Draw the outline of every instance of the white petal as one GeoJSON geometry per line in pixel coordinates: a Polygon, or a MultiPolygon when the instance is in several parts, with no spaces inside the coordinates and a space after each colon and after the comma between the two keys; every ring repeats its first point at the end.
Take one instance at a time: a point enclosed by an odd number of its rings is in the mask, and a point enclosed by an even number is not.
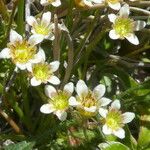
{"type": "Polygon", "coordinates": [[[129,7],[129,6],[130,5],[126,4],[122,7],[121,8],[119,12],[120,16],[123,17],[128,17],[130,12],[129,7]]]}
{"type": "Polygon", "coordinates": [[[77,83],[76,87],[76,91],[79,97],[85,97],[88,93],[88,88],[84,81],[83,80],[79,80],[77,83]]]}
{"type": "Polygon", "coordinates": [[[69,99],[69,105],[72,106],[76,106],[80,104],[76,99],[75,97],[71,96],[69,99]]]}
{"type": "Polygon", "coordinates": [[[34,45],[33,46],[38,44],[42,42],[44,38],[44,36],[39,34],[33,34],[35,35],[31,35],[28,41],[30,45],[34,45]]]}
{"type": "Polygon", "coordinates": [[[50,67],[52,72],[54,72],[58,70],[60,63],[59,61],[54,61],[50,63],[50,67]]]}
{"type": "Polygon", "coordinates": [[[65,85],[63,91],[65,91],[69,94],[71,95],[72,94],[74,90],[74,86],[72,82],[69,82],[69,83],[65,85]]]}
{"type": "Polygon", "coordinates": [[[22,36],[17,33],[16,31],[12,30],[10,32],[10,41],[11,43],[15,43],[16,41],[20,41],[21,43],[22,39],[22,36]]]}
{"type": "Polygon", "coordinates": [[[52,86],[50,85],[46,85],[45,88],[45,93],[47,97],[51,98],[57,94],[57,93],[56,89],[52,86]]]}
{"type": "Polygon", "coordinates": [[[16,63],[16,66],[21,70],[25,70],[27,68],[26,64],[24,64],[16,63]]]}
{"type": "Polygon", "coordinates": [[[93,6],[92,2],[91,1],[83,0],[84,3],[88,6],[93,6]]]}
{"type": "Polygon", "coordinates": [[[33,25],[37,24],[37,22],[35,18],[36,17],[30,16],[26,18],[28,19],[26,20],[27,22],[30,26],[35,26],[33,25]]]}
{"type": "Polygon", "coordinates": [[[139,41],[136,35],[135,34],[131,34],[127,36],[124,37],[129,41],[129,42],[135,45],[138,45],[139,43],[139,41]]]}
{"type": "Polygon", "coordinates": [[[103,97],[100,99],[100,106],[106,106],[112,101],[110,99],[103,97]]]}
{"type": "Polygon", "coordinates": [[[88,112],[95,112],[97,108],[95,107],[97,106],[93,106],[89,107],[84,107],[84,110],[88,112]]]}
{"type": "Polygon", "coordinates": [[[48,26],[50,24],[51,20],[51,12],[47,12],[43,14],[42,17],[41,23],[45,25],[46,26],[48,26]]]}
{"type": "Polygon", "coordinates": [[[31,77],[31,81],[30,81],[32,86],[37,86],[41,84],[41,81],[36,79],[34,76],[32,79],[31,77]]]}
{"type": "Polygon", "coordinates": [[[114,31],[116,30],[111,30],[109,33],[109,37],[112,39],[117,40],[115,39],[119,39],[120,36],[114,31]]]}
{"type": "Polygon", "coordinates": [[[132,122],[131,121],[135,118],[135,114],[131,112],[127,112],[122,114],[123,120],[124,125],[126,123],[132,122]]]}
{"type": "Polygon", "coordinates": [[[104,118],[106,118],[108,111],[108,110],[103,108],[99,108],[99,114],[104,118]]]}
{"type": "Polygon", "coordinates": [[[106,88],[103,84],[100,84],[94,88],[93,93],[94,97],[98,99],[99,99],[105,94],[106,88]]]}
{"type": "Polygon", "coordinates": [[[144,21],[137,20],[139,21],[135,21],[135,26],[134,30],[137,31],[141,30],[142,29],[146,26],[146,22],[144,21]]]}
{"type": "Polygon", "coordinates": [[[119,2],[117,3],[110,3],[108,2],[109,7],[110,7],[115,10],[119,10],[121,8],[121,4],[119,2]]]}
{"type": "Polygon", "coordinates": [[[48,82],[53,84],[56,85],[60,84],[60,82],[59,78],[55,76],[51,76],[48,81],[48,82]]]}
{"type": "Polygon", "coordinates": [[[105,124],[102,128],[103,133],[107,135],[112,134],[112,130],[105,124]]]}
{"type": "Polygon", "coordinates": [[[41,106],[40,111],[45,114],[48,114],[54,112],[56,110],[52,107],[54,106],[50,104],[45,104],[41,106]]]}
{"type": "Polygon", "coordinates": [[[108,17],[110,22],[114,23],[117,17],[115,14],[109,14],[108,17]]]}
{"type": "Polygon", "coordinates": [[[116,100],[112,102],[111,107],[112,109],[116,109],[119,110],[121,106],[120,101],[118,100],[116,100]]]}
{"type": "Polygon", "coordinates": [[[34,58],[30,60],[31,63],[35,63],[44,62],[46,58],[45,57],[45,53],[43,49],[41,48],[40,47],[38,52],[34,57],[34,58]]]}
{"type": "Polygon", "coordinates": [[[7,59],[11,58],[10,51],[10,49],[8,48],[4,48],[0,53],[0,59],[3,58],[5,59],[6,57],[7,59]]]}
{"type": "Polygon", "coordinates": [[[98,4],[103,3],[103,0],[93,0],[94,3],[98,4]]]}
{"type": "Polygon", "coordinates": [[[59,120],[63,121],[66,120],[67,116],[67,113],[64,111],[56,111],[56,113],[55,113],[59,119],[59,120]]]}
{"type": "Polygon", "coordinates": [[[48,0],[42,0],[40,1],[41,5],[45,6],[48,5],[48,0]]]}
{"type": "Polygon", "coordinates": [[[59,0],[55,0],[57,1],[52,2],[52,5],[55,7],[57,7],[61,5],[61,1],[59,0]]]}
{"type": "Polygon", "coordinates": [[[27,63],[26,65],[26,69],[30,72],[32,72],[32,64],[31,63],[27,63]]]}
{"type": "Polygon", "coordinates": [[[113,134],[121,139],[123,139],[125,136],[125,131],[121,128],[116,131],[113,131],[113,134]]]}

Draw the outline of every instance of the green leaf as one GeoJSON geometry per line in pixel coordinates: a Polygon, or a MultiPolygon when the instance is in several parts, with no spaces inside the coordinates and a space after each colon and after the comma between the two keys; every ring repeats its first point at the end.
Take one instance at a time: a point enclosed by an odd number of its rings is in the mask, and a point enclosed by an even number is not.
{"type": "Polygon", "coordinates": [[[130,150],[128,147],[119,142],[110,142],[106,143],[102,143],[97,146],[102,150],[130,150]]]}
{"type": "Polygon", "coordinates": [[[4,150],[32,150],[32,149],[34,145],[34,143],[33,142],[29,142],[23,141],[24,142],[20,142],[16,144],[12,144],[8,146],[5,147],[4,150]]]}
{"type": "Polygon", "coordinates": [[[142,126],[140,127],[140,131],[138,141],[138,149],[143,150],[148,150],[149,149],[150,150],[150,137],[149,139],[150,135],[150,123],[149,125],[150,121],[150,115],[143,115],[142,117],[141,115],[142,126]]]}

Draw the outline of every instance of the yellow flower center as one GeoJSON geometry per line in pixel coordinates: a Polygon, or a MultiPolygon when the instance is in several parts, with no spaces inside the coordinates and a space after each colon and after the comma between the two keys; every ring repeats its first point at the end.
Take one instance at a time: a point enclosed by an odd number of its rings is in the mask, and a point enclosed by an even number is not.
{"type": "Polygon", "coordinates": [[[40,23],[35,25],[33,26],[35,27],[33,27],[36,33],[44,35],[50,35],[48,34],[52,32],[52,30],[50,26],[45,26],[44,24],[40,23]]]}
{"type": "Polygon", "coordinates": [[[68,94],[62,91],[58,91],[58,94],[54,96],[51,100],[53,105],[56,110],[64,110],[68,109],[69,105],[68,101],[69,97],[68,94]]]}
{"type": "Polygon", "coordinates": [[[127,34],[133,33],[134,29],[134,24],[133,20],[132,20],[128,18],[117,18],[115,21],[114,25],[113,26],[113,27],[117,34],[121,36],[123,39],[123,37],[129,35],[127,34]]]}
{"type": "Polygon", "coordinates": [[[80,106],[78,109],[81,114],[86,117],[90,117],[95,116],[96,113],[94,112],[90,112],[86,111],[83,109],[85,107],[89,108],[93,106],[97,106],[98,104],[97,98],[96,100],[92,95],[92,93],[90,90],[89,93],[86,95],[88,96],[86,96],[81,99],[78,97],[77,96],[77,100],[81,102],[81,106],[83,107],[82,109],[80,106]]]}
{"type": "Polygon", "coordinates": [[[123,127],[122,119],[121,114],[121,112],[117,110],[111,109],[108,113],[106,118],[106,122],[107,126],[113,130],[116,130],[122,127],[123,127]]]}
{"type": "Polygon", "coordinates": [[[34,59],[33,58],[36,53],[36,49],[37,50],[36,46],[33,46],[29,44],[26,40],[21,41],[23,42],[18,41],[14,44],[9,43],[8,46],[8,48],[10,48],[11,55],[12,57],[12,61],[15,63],[22,63],[20,64],[27,63],[30,59],[34,59]]]}
{"type": "Polygon", "coordinates": [[[92,96],[92,92],[90,90],[88,94],[85,98],[84,96],[83,99],[81,101],[82,106],[84,107],[88,107],[89,108],[93,106],[96,106],[97,104],[97,100],[92,96]]]}
{"type": "Polygon", "coordinates": [[[35,64],[33,67],[33,75],[37,80],[41,80],[42,82],[46,82],[50,77],[53,73],[51,71],[50,66],[46,63],[37,63],[39,64],[35,64]]]}

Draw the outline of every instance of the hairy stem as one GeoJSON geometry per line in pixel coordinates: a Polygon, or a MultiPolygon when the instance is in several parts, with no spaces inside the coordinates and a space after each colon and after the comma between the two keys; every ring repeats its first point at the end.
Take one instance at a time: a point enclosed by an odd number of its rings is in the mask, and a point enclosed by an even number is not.
{"type": "Polygon", "coordinates": [[[0,107],[0,111],[1,117],[2,115],[5,119],[10,125],[14,130],[16,133],[20,134],[21,133],[21,129],[19,127],[12,118],[10,118],[0,107]]]}

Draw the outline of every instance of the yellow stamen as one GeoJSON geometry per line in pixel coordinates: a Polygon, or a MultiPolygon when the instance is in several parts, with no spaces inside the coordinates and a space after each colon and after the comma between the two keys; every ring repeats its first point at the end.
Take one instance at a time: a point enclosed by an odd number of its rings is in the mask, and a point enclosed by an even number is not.
{"type": "Polygon", "coordinates": [[[69,105],[68,101],[69,97],[67,94],[67,93],[61,91],[57,91],[59,92],[49,101],[51,101],[53,105],[56,110],[64,110],[68,109],[69,105]]]}
{"type": "Polygon", "coordinates": [[[134,29],[134,24],[133,20],[132,20],[128,18],[117,18],[113,26],[113,27],[117,34],[121,36],[123,39],[123,37],[129,35],[127,34],[133,33],[134,29]]]}
{"type": "Polygon", "coordinates": [[[47,82],[47,81],[53,73],[51,71],[50,66],[46,63],[37,63],[39,64],[35,64],[33,67],[33,75],[37,80],[41,80],[43,82],[47,82]]]}
{"type": "Polygon", "coordinates": [[[33,46],[29,44],[26,40],[22,40],[24,41],[19,42],[21,41],[15,41],[17,42],[13,44],[9,43],[8,46],[9,49],[10,47],[10,52],[12,57],[12,61],[15,63],[26,63],[31,59],[33,59],[35,54],[36,54],[36,50],[37,50],[36,46],[33,46]]]}

